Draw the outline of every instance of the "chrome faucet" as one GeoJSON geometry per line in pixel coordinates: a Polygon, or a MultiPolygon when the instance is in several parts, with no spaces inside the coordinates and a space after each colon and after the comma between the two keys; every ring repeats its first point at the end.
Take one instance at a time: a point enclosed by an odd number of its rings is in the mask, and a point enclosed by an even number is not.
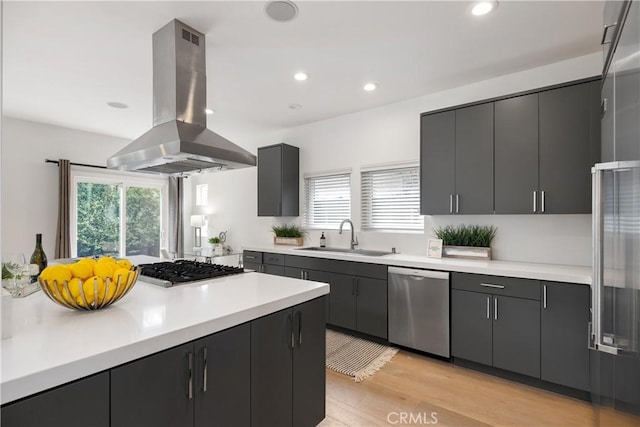
{"type": "Polygon", "coordinates": [[[354,226],[351,220],[350,219],[346,219],[341,222],[339,230],[339,234],[342,234],[343,229],[343,225],[348,222],[350,224],[351,228],[351,236],[350,249],[354,251],[355,248],[359,243],[355,234],[354,226]]]}

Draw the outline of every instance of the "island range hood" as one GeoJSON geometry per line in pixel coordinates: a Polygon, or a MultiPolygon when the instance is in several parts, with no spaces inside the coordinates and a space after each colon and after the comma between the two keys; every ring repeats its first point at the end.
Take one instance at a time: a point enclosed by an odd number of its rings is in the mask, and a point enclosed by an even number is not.
{"type": "Polygon", "coordinates": [[[256,156],[206,128],[206,80],[205,35],[177,20],[173,20],[153,34],[153,127],[107,160],[107,167],[113,169],[179,175],[208,171],[243,168],[256,165],[256,156]]]}

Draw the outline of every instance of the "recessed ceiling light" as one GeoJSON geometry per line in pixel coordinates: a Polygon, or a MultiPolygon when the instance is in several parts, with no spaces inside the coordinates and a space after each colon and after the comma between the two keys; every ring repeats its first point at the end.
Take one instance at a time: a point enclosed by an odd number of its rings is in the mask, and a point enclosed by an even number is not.
{"type": "Polygon", "coordinates": [[[302,105],[300,104],[291,104],[287,107],[289,107],[289,109],[298,110],[296,109],[301,109],[302,107],[302,105]]]}
{"type": "Polygon", "coordinates": [[[118,109],[127,109],[128,107],[128,105],[120,102],[107,102],[107,105],[110,107],[118,109]]]}
{"type": "Polygon", "coordinates": [[[207,108],[206,107],[205,112],[208,115],[214,114],[215,112],[215,110],[207,108]]]}
{"type": "Polygon", "coordinates": [[[497,1],[479,1],[471,8],[471,13],[476,16],[480,16],[488,14],[496,8],[498,4],[497,1]]]}
{"type": "Polygon", "coordinates": [[[304,81],[308,79],[308,74],[304,72],[298,72],[294,75],[294,79],[300,81],[304,81]]]}
{"type": "Polygon", "coordinates": [[[363,90],[370,92],[375,90],[377,89],[379,85],[377,83],[369,82],[371,83],[367,83],[363,86],[363,90]]]}
{"type": "Polygon", "coordinates": [[[275,0],[267,3],[265,7],[265,11],[268,16],[274,20],[278,22],[285,22],[289,21],[293,19],[297,16],[298,10],[297,6],[291,1],[285,0],[275,0]]]}

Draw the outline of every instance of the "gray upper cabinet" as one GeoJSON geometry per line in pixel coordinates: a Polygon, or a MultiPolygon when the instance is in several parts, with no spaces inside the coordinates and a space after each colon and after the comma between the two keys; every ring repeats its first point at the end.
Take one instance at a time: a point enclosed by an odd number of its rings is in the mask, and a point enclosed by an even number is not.
{"type": "Polygon", "coordinates": [[[299,216],[299,148],[285,144],[279,144],[270,146],[258,148],[258,175],[257,179],[258,193],[258,216],[299,216]]]}
{"type": "MultiPolygon", "coordinates": [[[[433,113],[424,113],[421,118],[421,213],[427,215],[458,214],[532,214],[536,213],[561,214],[591,213],[591,167],[601,159],[600,136],[600,104],[598,95],[600,80],[590,80],[478,103],[474,105],[433,113]]],[[[631,87],[627,93],[639,93],[631,87]]]]}
{"type": "Polygon", "coordinates": [[[511,98],[495,102],[495,212],[499,214],[518,214],[535,213],[537,208],[535,199],[538,189],[538,93],[511,98]]]}
{"type": "Polygon", "coordinates": [[[421,214],[430,215],[440,215],[453,213],[453,198],[455,191],[455,111],[447,111],[445,112],[422,116],[421,123],[421,214]]]}
{"type": "Polygon", "coordinates": [[[582,213],[586,214],[591,213],[591,165],[590,132],[589,83],[554,89],[540,93],[539,117],[539,164],[540,212],[549,214],[582,213]]]}
{"type": "Polygon", "coordinates": [[[454,201],[456,214],[493,214],[493,199],[494,117],[494,109],[493,102],[455,110],[455,192],[454,201]]]}

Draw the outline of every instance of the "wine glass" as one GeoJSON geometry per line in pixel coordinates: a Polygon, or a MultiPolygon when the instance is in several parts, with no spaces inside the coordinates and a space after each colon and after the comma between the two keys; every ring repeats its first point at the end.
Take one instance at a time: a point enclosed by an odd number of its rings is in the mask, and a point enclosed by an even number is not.
{"type": "Polygon", "coordinates": [[[27,266],[26,258],[23,253],[8,253],[3,256],[2,265],[12,274],[14,283],[13,288],[14,291],[19,291],[18,280],[18,275],[23,274],[27,266]]]}

